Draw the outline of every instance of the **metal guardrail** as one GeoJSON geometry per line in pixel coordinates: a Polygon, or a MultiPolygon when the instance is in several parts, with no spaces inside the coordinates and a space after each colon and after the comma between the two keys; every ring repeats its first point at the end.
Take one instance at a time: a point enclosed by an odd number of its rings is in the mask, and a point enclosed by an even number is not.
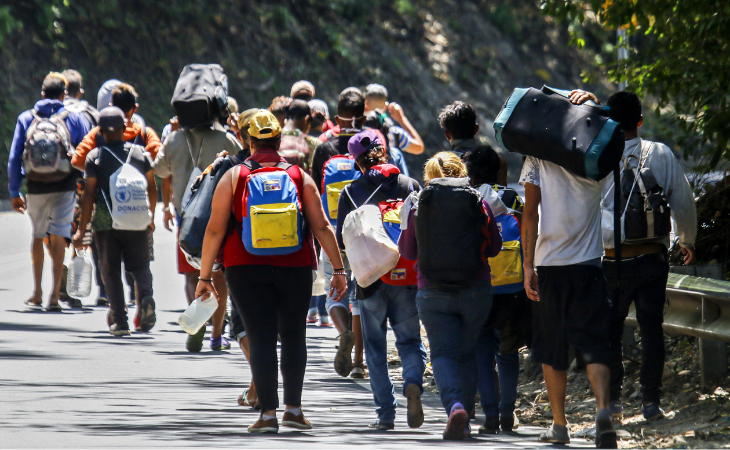
{"type": "MultiPolygon", "coordinates": [[[[681,274],[670,273],[667,284],[665,312],[663,328],[669,335],[688,335],[700,338],[700,359],[703,383],[708,383],[727,374],[727,343],[730,343],[730,282],[681,274]]],[[[625,322],[629,326],[638,326],[633,305],[625,322]]]]}

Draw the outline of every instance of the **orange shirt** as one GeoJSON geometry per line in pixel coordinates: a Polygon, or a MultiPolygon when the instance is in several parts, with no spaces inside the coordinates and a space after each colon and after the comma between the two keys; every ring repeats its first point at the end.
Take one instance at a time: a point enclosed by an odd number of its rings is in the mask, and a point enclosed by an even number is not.
{"type": "MultiPolygon", "coordinates": [[[[93,127],[90,131],[84,138],[81,143],[77,146],[76,151],[71,161],[72,165],[84,171],[87,156],[93,149],[97,147],[96,142],[96,137],[100,131],[100,127],[93,127]]],[[[153,162],[161,146],[159,138],[156,133],[151,127],[147,126],[145,140],[146,143],[145,150],[150,153],[150,156],[153,162]]],[[[124,140],[129,142],[141,133],[142,129],[141,125],[137,123],[131,123],[131,125],[128,124],[124,133],[124,140]]]]}

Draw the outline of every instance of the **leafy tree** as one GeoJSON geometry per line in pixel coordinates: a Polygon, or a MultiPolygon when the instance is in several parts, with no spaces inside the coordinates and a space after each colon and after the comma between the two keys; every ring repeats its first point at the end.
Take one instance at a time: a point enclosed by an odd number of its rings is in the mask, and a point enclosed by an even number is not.
{"type": "MultiPolygon", "coordinates": [[[[654,96],[660,101],[655,111],[670,112],[678,125],[678,143],[685,148],[685,156],[694,155],[705,159],[701,169],[710,170],[730,154],[730,38],[730,2],[722,0],[542,0],[543,12],[557,19],[585,22],[597,22],[605,28],[613,30],[625,28],[631,42],[628,59],[606,63],[612,81],[626,81],[631,89],[641,94],[654,96]]],[[[618,42],[619,46],[627,46],[627,42],[618,42]]]]}

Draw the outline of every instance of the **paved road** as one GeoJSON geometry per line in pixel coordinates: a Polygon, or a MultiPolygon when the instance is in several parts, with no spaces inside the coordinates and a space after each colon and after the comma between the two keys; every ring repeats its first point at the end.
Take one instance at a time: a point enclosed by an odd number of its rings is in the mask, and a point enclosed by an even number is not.
{"type": "MultiPolygon", "coordinates": [[[[395,431],[374,433],[365,426],[376,418],[368,383],[341,378],[333,373],[335,330],[312,327],[308,331],[309,356],[303,408],[316,428],[306,433],[285,430],[274,436],[251,436],[245,428],[256,420],[257,413],[237,405],[236,399],[249,380],[250,371],[239,349],[211,353],[207,341],[203,353],[189,354],[184,347],[185,336],[175,321],[185,304],[180,277],[175,273],[173,236],[159,225],[155,237],[154,288],[158,311],[158,325],[148,334],[136,333],[129,337],[115,338],[108,334],[105,321],[106,308],[94,307],[95,290],[82,309],[67,309],[60,313],[45,313],[28,309],[22,303],[31,293],[30,258],[27,251],[30,243],[30,227],[27,217],[12,213],[0,213],[0,352],[0,448],[38,448],[242,446],[272,448],[322,448],[358,444],[373,448],[456,445],[439,440],[446,420],[438,399],[431,395],[425,396],[426,422],[422,428],[413,431],[406,426],[404,413],[399,414],[395,431]]],[[[515,435],[488,437],[479,436],[458,445],[505,447],[536,447],[535,437],[539,429],[522,427],[515,435]]],[[[585,446],[585,441],[576,441],[576,446],[585,446]]]]}

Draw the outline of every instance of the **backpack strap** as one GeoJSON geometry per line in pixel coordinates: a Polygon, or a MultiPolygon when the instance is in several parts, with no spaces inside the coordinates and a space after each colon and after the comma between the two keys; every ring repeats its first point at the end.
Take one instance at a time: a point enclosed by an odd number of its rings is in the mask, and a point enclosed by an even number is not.
{"type": "MultiPolygon", "coordinates": [[[[379,190],[382,186],[382,184],[381,184],[377,186],[377,187],[371,194],[363,204],[364,205],[368,204],[370,201],[379,190]]],[[[354,201],[351,196],[349,192],[349,184],[344,190],[344,191],[351,202],[355,208],[356,209],[359,207],[354,201]]]]}
{"type": "Polygon", "coordinates": [[[196,159],[193,155],[192,148],[189,137],[188,136],[188,130],[183,130],[185,136],[192,162],[193,162],[194,166],[194,168],[198,166],[199,161],[202,154],[202,149],[204,141],[206,135],[204,134],[201,140],[201,142],[199,148],[197,160],[196,159]]]}

